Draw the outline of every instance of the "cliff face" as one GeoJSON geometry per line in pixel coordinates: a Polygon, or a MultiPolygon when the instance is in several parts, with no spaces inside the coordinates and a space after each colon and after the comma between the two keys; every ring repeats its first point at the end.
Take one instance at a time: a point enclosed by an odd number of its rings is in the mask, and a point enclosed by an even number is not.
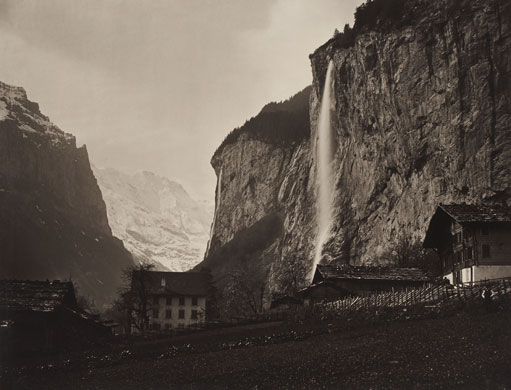
{"type": "Polygon", "coordinates": [[[415,0],[395,3],[394,20],[383,20],[377,16],[366,27],[361,20],[350,37],[341,34],[326,43],[311,56],[313,82],[310,103],[310,135],[301,140],[277,145],[252,139],[250,133],[244,133],[234,142],[222,145],[211,161],[218,175],[222,172],[222,187],[217,196],[217,207],[212,235],[212,250],[220,248],[270,212],[278,211],[283,227],[273,242],[264,249],[263,263],[269,271],[270,288],[274,288],[279,272],[279,264],[290,258],[299,258],[311,267],[317,231],[315,218],[317,122],[328,63],[332,59],[334,66],[334,109],[332,122],[334,137],[335,220],[331,236],[325,246],[323,261],[336,261],[354,264],[385,264],[388,260],[384,255],[403,237],[422,239],[429,220],[438,203],[495,201],[511,203],[511,131],[509,127],[511,106],[510,80],[511,62],[511,2],[507,0],[448,1],[430,2],[415,0]]]}
{"type": "Polygon", "coordinates": [[[311,90],[309,86],[286,102],[269,104],[254,118],[228,136],[212,158],[212,164],[217,175],[216,207],[209,246],[203,265],[210,267],[216,276],[221,276],[249,262],[256,263],[262,277],[273,279],[276,271],[282,264],[277,260],[300,253],[309,253],[312,249],[312,241],[303,235],[315,235],[311,199],[315,184],[309,181],[310,162],[309,153],[309,142],[310,132],[308,107],[311,90]]]}
{"type": "Polygon", "coordinates": [[[124,248],[121,242],[112,236],[108,223],[105,204],[91,169],[85,147],[77,148],[75,138],[57,128],[40,112],[37,104],[29,101],[23,89],[0,83],[0,277],[23,279],[72,279],[78,285],[81,294],[94,299],[99,306],[112,300],[121,281],[121,269],[133,263],[130,254],[124,248]]]}
{"type": "Polygon", "coordinates": [[[398,27],[381,25],[359,34],[351,48],[336,48],[336,38],[311,55],[314,83],[311,108],[312,129],[316,129],[320,93],[329,59],[334,63],[335,115],[333,125],[337,144],[335,158],[336,208],[336,226],[326,251],[328,258],[357,263],[379,263],[383,254],[404,235],[422,240],[429,220],[438,203],[460,202],[501,201],[511,203],[511,148],[511,130],[509,126],[511,107],[511,90],[509,74],[511,70],[510,1],[481,1],[437,2],[409,1],[399,10],[409,22],[398,27]]]}

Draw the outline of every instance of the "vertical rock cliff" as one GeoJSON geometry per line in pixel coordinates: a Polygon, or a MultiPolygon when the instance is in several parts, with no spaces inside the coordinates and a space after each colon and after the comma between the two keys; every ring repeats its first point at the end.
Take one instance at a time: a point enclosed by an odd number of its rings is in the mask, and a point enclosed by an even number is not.
{"type": "Polygon", "coordinates": [[[131,255],[124,248],[121,241],[112,236],[108,223],[105,205],[99,188],[92,172],[85,146],[77,148],[75,138],[57,128],[40,112],[37,104],[29,101],[23,89],[0,83],[0,277],[23,279],[72,279],[79,287],[80,293],[93,299],[99,306],[112,301],[121,282],[121,269],[132,264],[131,255]]]}
{"type": "Polygon", "coordinates": [[[511,202],[511,155],[510,102],[511,40],[510,32],[511,1],[478,1],[418,1],[394,2],[393,20],[383,20],[370,9],[379,4],[369,3],[358,15],[361,24],[352,43],[342,35],[331,40],[311,56],[314,84],[311,107],[311,129],[316,129],[320,93],[328,61],[334,62],[334,90],[336,106],[333,122],[337,144],[335,161],[336,203],[336,226],[326,252],[328,258],[353,263],[379,263],[383,254],[404,235],[421,240],[429,220],[438,203],[496,201],[511,202]]]}
{"type": "MultiPolygon", "coordinates": [[[[335,106],[332,123],[334,129],[335,149],[333,165],[335,185],[335,220],[331,235],[325,246],[323,260],[355,264],[384,264],[389,261],[385,255],[403,238],[422,239],[429,219],[438,203],[459,202],[511,202],[511,78],[511,0],[466,0],[429,2],[421,0],[395,1],[376,0],[357,9],[355,27],[337,35],[311,55],[313,82],[310,98],[310,134],[299,139],[290,136],[278,143],[258,139],[248,127],[222,144],[211,162],[218,175],[222,171],[222,187],[218,193],[214,228],[211,234],[211,246],[205,262],[220,274],[225,273],[233,263],[226,254],[213,256],[272,213],[278,216],[281,226],[251,262],[260,262],[272,289],[276,289],[281,265],[296,257],[311,267],[317,231],[315,218],[317,121],[328,62],[333,60],[334,96],[335,106]]],[[[275,133],[281,124],[273,122],[275,133]]]]}
{"type": "Polygon", "coordinates": [[[258,277],[273,279],[273,274],[282,265],[278,260],[292,255],[309,253],[313,249],[311,239],[315,233],[312,197],[315,184],[309,181],[310,162],[309,153],[310,123],[309,116],[309,99],[312,88],[308,87],[285,102],[267,104],[259,114],[227,136],[212,158],[212,164],[217,174],[216,208],[208,251],[202,264],[211,268],[214,275],[220,278],[234,269],[247,266],[247,262],[260,271],[258,277]]]}

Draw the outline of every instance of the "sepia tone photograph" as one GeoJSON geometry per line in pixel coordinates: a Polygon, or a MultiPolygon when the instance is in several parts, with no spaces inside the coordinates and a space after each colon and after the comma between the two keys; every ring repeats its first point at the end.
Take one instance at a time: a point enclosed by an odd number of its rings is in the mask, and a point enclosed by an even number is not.
{"type": "Polygon", "coordinates": [[[0,390],[275,389],[454,389],[511,390],[511,0],[0,0],[0,390]]]}

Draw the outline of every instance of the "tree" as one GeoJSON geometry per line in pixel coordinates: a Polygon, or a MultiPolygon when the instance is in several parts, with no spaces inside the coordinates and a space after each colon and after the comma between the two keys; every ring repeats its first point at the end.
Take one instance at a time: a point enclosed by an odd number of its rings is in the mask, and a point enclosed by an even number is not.
{"type": "Polygon", "coordinates": [[[422,243],[418,240],[414,241],[408,236],[402,235],[394,246],[382,256],[384,259],[398,267],[405,268],[418,268],[434,276],[440,275],[441,271],[441,266],[439,256],[432,250],[423,248],[422,243]]]}
{"type": "Polygon", "coordinates": [[[227,315],[240,315],[244,316],[251,315],[256,315],[262,312],[263,308],[265,292],[267,286],[266,282],[266,278],[258,273],[256,267],[245,264],[235,269],[231,270],[227,277],[227,282],[223,290],[222,299],[223,312],[227,315]]]}
{"type": "Polygon", "coordinates": [[[279,265],[277,272],[277,290],[281,293],[290,296],[296,296],[298,292],[306,286],[308,268],[305,262],[300,258],[295,256],[284,258],[279,265]]]}
{"type": "Polygon", "coordinates": [[[120,292],[119,297],[114,304],[117,310],[125,313],[125,325],[128,333],[133,325],[142,335],[148,327],[149,323],[150,297],[150,285],[149,272],[154,269],[154,264],[143,262],[136,266],[130,266],[123,271],[123,278],[125,285],[120,292]]]}

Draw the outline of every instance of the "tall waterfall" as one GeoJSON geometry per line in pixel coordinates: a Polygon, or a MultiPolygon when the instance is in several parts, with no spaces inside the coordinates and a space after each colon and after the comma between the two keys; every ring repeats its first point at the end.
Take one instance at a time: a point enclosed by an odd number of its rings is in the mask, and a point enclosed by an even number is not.
{"type": "Polygon", "coordinates": [[[332,140],[331,114],[333,102],[332,94],[333,86],[333,82],[332,75],[334,66],[331,60],[328,66],[322,99],[321,103],[317,134],[318,134],[316,155],[318,196],[316,206],[318,230],[314,261],[312,271],[313,274],[317,265],[321,260],[322,257],[323,247],[329,236],[333,218],[333,200],[334,194],[332,168],[331,165],[333,155],[332,140]]]}
{"type": "Polygon", "coordinates": [[[213,219],[211,227],[210,236],[209,240],[208,241],[206,250],[205,255],[206,257],[209,253],[210,245],[212,240],[215,228],[215,224],[217,216],[217,212],[219,208],[221,200],[222,180],[223,167],[221,167],[218,177],[216,190],[215,203],[215,207],[213,219]]]}

